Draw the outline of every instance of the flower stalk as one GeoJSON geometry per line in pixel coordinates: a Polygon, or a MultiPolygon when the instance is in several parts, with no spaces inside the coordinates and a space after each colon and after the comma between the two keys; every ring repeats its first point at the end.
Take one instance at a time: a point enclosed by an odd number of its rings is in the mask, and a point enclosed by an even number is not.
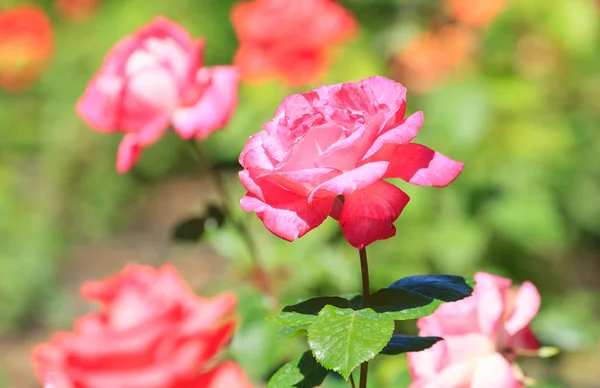
{"type": "MultiPolygon", "coordinates": [[[[361,267],[362,287],[363,304],[365,303],[366,299],[370,294],[370,286],[369,279],[368,262],[366,248],[364,247],[359,250],[360,263],[361,267]]],[[[368,365],[368,361],[361,364],[360,369],[360,377],[359,388],[366,388],[367,386],[368,365]]]]}

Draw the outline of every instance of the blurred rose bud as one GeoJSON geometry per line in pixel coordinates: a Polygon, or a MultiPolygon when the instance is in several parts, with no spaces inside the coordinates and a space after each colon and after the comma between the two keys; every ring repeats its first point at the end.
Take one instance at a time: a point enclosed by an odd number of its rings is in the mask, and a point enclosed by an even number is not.
{"type": "Polygon", "coordinates": [[[0,12],[0,86],[9,91],[22,91],[30,87],[47,67],[53,52],[52,27],[45,13],[38,7],[31,5],[27,5],[0,12]]]}

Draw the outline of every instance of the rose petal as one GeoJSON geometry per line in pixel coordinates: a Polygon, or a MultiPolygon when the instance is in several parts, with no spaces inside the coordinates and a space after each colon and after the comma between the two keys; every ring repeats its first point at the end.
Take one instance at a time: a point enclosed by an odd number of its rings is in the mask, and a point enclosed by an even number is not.
{"type": "Polygon", "coordinates": [[[383,181],[379,181],[364,189],[356,191],[345,197],[344,204],[340,218],[340,224],[344,234],[349,243],[357,249],[361,249],[375,241],[392,237],[396,232],[393,222],[397,219],[409,200],[408,195],[392,184],[383,181]]]}
{"type": "Polygon", "coordinates": [[[309,204],[315,198],[327,194],[323,192],[335,195],[349,195],[358,190],[363,190],[381,179],[386,173],[389,163],[387,162],[375,162],[364,165],[335,177],[322,183],[312,190],[308,198],[309,204]]]}
{"type": "Polygon", "coordinates": [[[229,120],[234,110],[237,100],[237,88],[239,80],[239,72],[234,66],[218,66],[211,68],[205,68],[199,71],[210,71],[210,80],[199,101],[193,106],[189,108],[181,108],[176,111],[173,116],[173,123],[175,130],[182,138],[187,139],[194,137],[200,139],[204,139],[214,131],[224,126],[229,120]]]}
{"type": "Polygon", "coordinates": [[[513,335],[527,326],[536,315],[539,309],[541,302],[540,294],[535,286],[531,282],[527,281],[522,284],[517,293],[514,309],[510,317],[505,324],[505,329],[509,335],[513,335]]]}
{"type": "Polygon", "coordinates": [[[117,159],[116,168],[119,173],[123,174],[129,171],[137,161],[141,154],[143,148],[140,144],[137,134],[127,134],[122,140],[119,146],[117,153],[117,159]]]}
{"type": "Polygon", "coordinates": [[[370,157],[380,150],[385,144],[394,144],[398,145],[402,144],[406,144],[416,137],[420,128],[423,124],[423,113],[419,111],[409,117],[401,124],[391,129],[380,135],[366,153],[362,160],[364,160],[370,157]]]}
{"type": "Polygon", "coordinates": [[[495,353],[479,360],[474,371],[470,387],[473,388],[520,388],[523,386],[515,377],[510,364],[503,356],[498,353],[495,353]]]}
{"type": "Polygon", "coordinates": [[[479,325],[481,332],[491,337],[496,336],[504,314],[505,306],[505,295],[506,291],[511,284],[510,280],[482,272],[477,272],[474,277],[476,282],[475,288],[473,294],[476,295],[478,308],[477,312],[479,325]]]}
{"type": "Polygon", "coordinates": [[[262,193],[271,196],[271,198],[266,198],[266,202],[249,193],[240,201],[241,207],[246,211],[255,211],[264,224],[267,229],[277,236],[286,240],[291,241],[302,236],[319,225],[326,219],[332,208],[334,197],[314,199],[309,205],[306,197],[298,195],[280,188],[278,191],[274,185],[270,190],[266,190],[262,187],[262,193]]]}
{"type": "Polygon", "coordinates": [[[194,388],[253,388],[240,366],[233,362],[228,362],[224,362],[201,376],[199,380],[199,385],[194,385],[194,388]]]}
{"type": "Polygon", "coordinates": [[[465,164],[453,160],[420,144],[411,143],[397,146],[389,157],[390,165],[387,172],[386,177],[391,178],[400,178],[410,183],[421,186],[429,186],[442,187],[446,186],[450,183],[459,175],[465,164]]]}

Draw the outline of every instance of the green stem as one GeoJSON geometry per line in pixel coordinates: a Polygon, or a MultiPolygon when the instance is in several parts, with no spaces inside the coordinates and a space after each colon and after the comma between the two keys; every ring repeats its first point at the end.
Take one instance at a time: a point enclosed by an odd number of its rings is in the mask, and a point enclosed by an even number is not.
{"type": "Polygon", "coordinates": [[[350,376],[350,381],[352,388],[356,388],[356,386],[352,373],[350,376]]]}
{"type": "MultiPolygon", "coordinates": [[[[368,268],[368,264],[366,248],[359,249],[360,262],[361,266],[362,284],[362,289],[363,303],[370,294],[369,273],[368,268]]],[[[360,367],[360,383],[359,388],[367,388],[368,362],[363,362],[360,367]]]]}
{"type": "Polygon", "coordinates": [[[258,255],[258,251],[249,231],[243,223],[236,220],[230,207],[230,198],[224,181],[221,175],[205,155],[201,147],[195,139],[191,139],[190,142],[192,150],[201,169],[207,172],[213,182],[221,200],[221,205],[223,213],[227,219],[231,222],[244,241],[249,251],[251,260],[252,260],[254,269],[253,277],[255,282],[258,287],[268,294],[274,297],[273,290],[268,275],[262,266],[258,255]]]}

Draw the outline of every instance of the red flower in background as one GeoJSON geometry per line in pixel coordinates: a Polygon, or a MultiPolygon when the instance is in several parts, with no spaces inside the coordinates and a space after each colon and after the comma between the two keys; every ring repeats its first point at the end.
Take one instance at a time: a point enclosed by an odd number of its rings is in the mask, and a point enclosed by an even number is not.
{"type": "Polygon", "coordinates": [[[91,282],[83,285],[81,292],[85,299],[101,302],[101,311],[80,318],[75,324],[74,333],[57,333],[49,343],[36,346],[32,356],[35,370],[39,380],[53,388],[249,388],[251,387],[240,367],[231,362],[226,362],[209,369],[214,364],[210,361],[228,342],[234,330],[235,322],[232,316],[236,303],[235,295],[225,293],[212,298],[200,298],[190,291],[174,267],[166,265],[159,269],[132,265],[117,275],[98,282],[91,282]]]}
{"type": "Polygon", "coordinates": [[[117,159],[117,170],[123,174],[134,165],[143,149],[157,141],[170,125],[184,139],[196,138],[203,139],[226,124],[230,118],[237,102],[238,71],[232,66],[202,67],[202,58],[204,43],[200,40],[192,40],[187,31],[178,25],[162,17],[158,17],[148,24],[113,47],[106,57],[102,67],[89,84],[77,105],[77,112],[89,126],[102,132],[126,132],[119,148],[117,159]]]}
{"type": "Polygon", "coordinates": [[[292,241],[320,225],[329,215],[338,220],[348,242],[359,250],[374,241],[393,237],[396,231],[393,223],[399,216],[409,199],[408,195],[394,185],[385,181],[386,178],[400,178],[415,185],[443,187],[453,181],[463,169],[463,164],[419,144],[412,143],[423,123],[422,111],[406,117],[406,89],[400,84],[383,77],[376,76],[357,82],[322,86],[310,92],[288,96],[277,109],[275,118],[263,126],[264,130],[252,136],[242,151],[239,160],[244,169],[240,174],[240,180],[248,192],[240,204],[245,211],[255,211],[268,230],[281,238],[292,241]]]}
{"type": "Polygon", "coordinates": [[[80,21],[88,19],[96,10],[100,4],[100,0],[56,0],[55,5],[57,12],[63,17],[70,20],[76,21],[80,21]]]}
{"type": "Polygon", "coordinates": [[[330,61],[332,47],[349,39],[356,30],[356,22],[350,13],[332,0],[255,0],[236,4],[232,14],[232,22],[240,43],[234,62],[241,70],[243,77],[252,80],[274,77],[279,77],[288,84],[299,85],[316,81],[325,73],[330,61]]]}
{"type": "Polygon", "coordinates": [[[38,7],[31,5],[27,5],[0,12],[0,86],[10,91],[23,91],[32,85],[46,68],[50,60],[53,50],[52,27],[45,13],[38,7]]]}
{"type": "Polygon", "coordinates": [[[473,27],[480,28],[488,26],[505,8],[508,0],[446,0],[448,12],[451,17],[457,21],[473,27]]]}
{"type": "Polygon", "coordinates": [[[535,286],[529,282],[525,282],[518,289],[511,288],[512,280],[481,272],[475,275],[476,284],[472,296],[460,301],[443,304],[431,315],[418,320],[419,336],[441,336],[445,340],[439,342],[429,349],[419,352],[408,354],[411,375],[415,381],[410,388],[522,388],[523,373],[514,362],[519,350],[531,351],[539,349],[539,344],[528,325],[536,315],[540,306],[540,296],[535,286]]]}

